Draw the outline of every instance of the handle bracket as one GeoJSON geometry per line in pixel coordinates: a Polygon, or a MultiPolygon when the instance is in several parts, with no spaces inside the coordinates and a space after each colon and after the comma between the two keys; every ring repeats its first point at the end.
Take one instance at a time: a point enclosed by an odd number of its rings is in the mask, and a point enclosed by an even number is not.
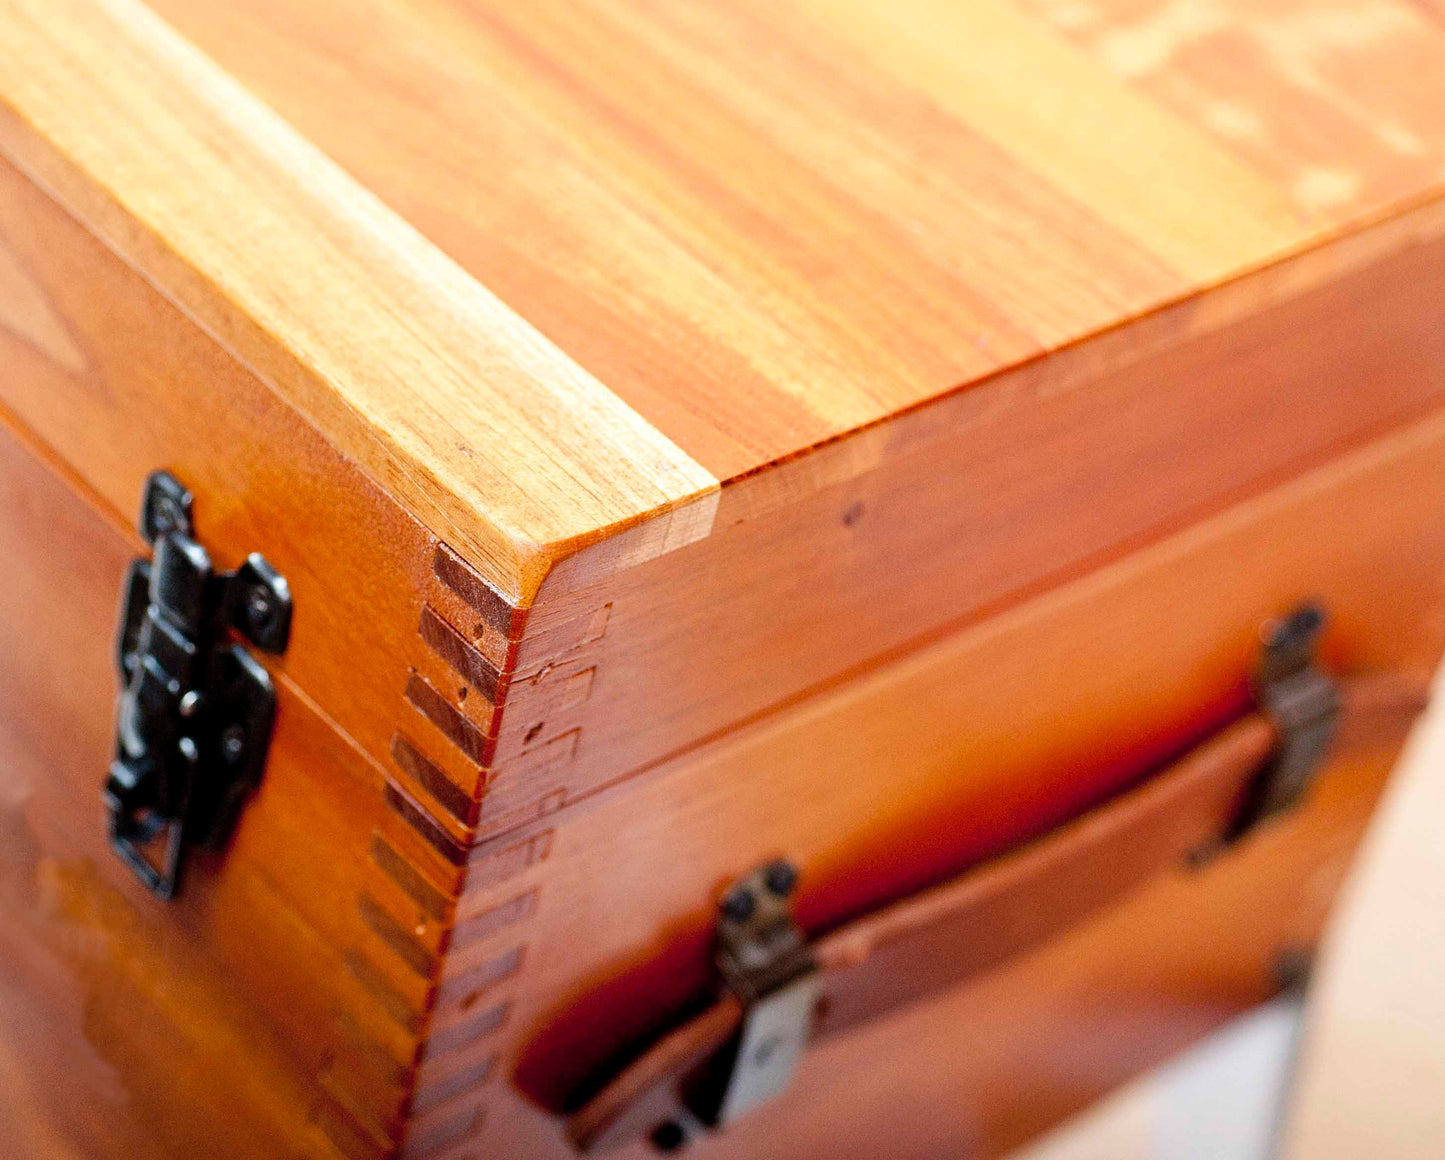
{"type": "Polygon", "coordinates": [[[1267,819],[1287,811],[1301,801],[1328,753],[1337,732],[1341,707],[1340,685],[1317,661],[1317,645],[1326,621],[1322,608],[1308,603],[1284,618],[1267,623],[1261,630],[1263,648],[1253,681],[1255,700],[1277,731],[1276,747],[1251,788],[1226,840],[1234,842],[1267,819]]]}
{"type": "Polygon", "coordinates": [[[719,1053],[688,1094],[689,1109],[707,1126],[725,1126],[788,1088],[811,1034],[821,979],[805,933],[792,916],[792,897],[798,873],[790,863],[779,858],[738,879],[725,893],[720,904],[714,958],[725,987],[743,1001],[744,1013],[741,1028],[729,1046],[719,1053]]]}

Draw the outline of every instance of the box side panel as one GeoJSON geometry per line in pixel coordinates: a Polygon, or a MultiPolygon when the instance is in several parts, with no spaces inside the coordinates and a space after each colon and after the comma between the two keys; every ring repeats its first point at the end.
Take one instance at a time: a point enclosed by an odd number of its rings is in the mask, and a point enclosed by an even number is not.
{"type": "MultiPolygon", "coordinates": [[[[647,1031],[707,985],[711,905],[719,887],[749,867],[785,853],[804,869],[800,917],[820,929],[1047,830],[1150,771],[1239,712],[1262,621],[1312,596],[1331,612],[1327,662],[1339,671],[1430,670],[1445,643],[1445,418],[1432,416],[857,680],[727,735],[718,741],[481,847],[487,853],[539,842],[545,857],[502,884],[475,883],[464,894],[443,978],[503,961],[520,967],[488,983],[486,1003],[507,1014],[492,1037],[497,1065],[471,1098],[490,1106],[499,1148],[561,1128],[527,1105],[560,1100],[600,1062],[597,1053],[647,1031]]],[[[1253,871],[1226,870],[1212,929],[1223,930],[1204,998],[1190,994],[1185,947],[1193,934],[1170,927],[1162,909],[1139,936],[1149,947],[1121,959],[1141,987],[1156,953],[1172,965],[1165,1004],[1173,1012],[1212,1002],[1219,986],[1220,1006],[1196,1015],[1196,1029],[1259,991],[1260,976],[1249,976],[1285,938],[1294,917],[1287,906],[1276,914],[1277,884],[1258,863],[1253,871]]],[[[1350,840],[1310,836],[1315,821],[1290,822],[1280,828],[1298,835],[1297,887],[1322,907],[1350,840]]],[[[1387,755],[1345,762],[1338,788],[1340,833],[1352,835],[1366,809],[1387,755]]],[[[1111,1082],[1182,1041],[1184,1031],[1132,1056],[1130,1046],[1102,1076],[1111,1082]]],[[[990,1091],[1013,1090],[1000,1023],[990,1091]]],[[[1086,972],[1105,971],[1119,944],[1096,948],[1086,972]]],[[[989,1129],[1003,1148],[1010,1131],[1001,1119],[989,1129]]],[[[1108,1024],[1116,1032],[1132,1017],[1122,1006],[1108,1024]]]]}
{"type": "MultiPolygon", "coordinates": [[[[1438,303],[1445,294],[1445,241],[1406,246],[1233,326],[1194,337],[1106,375],[1055,377],[1050,363],[899,418],[872,436],[876,465],[818,490],[810,482],[811,456],[770,472],[796,484],[797,498],[757,512],[752,499],[784,489],[766,475],[725,488],[717,529],[709,540],[596,583],[575,585],[586,559],[558,569],[529,616],[491,773],[494,793],[481,807],[478,837],[489,837],[526,814],[558,809],[704,740],[924,645],[1406,424],[1445,402],[1445,332],[1438,324],[1438,303]]],[[[843,445],[816,453],[820,459],[851,454],[843,445]]]]}
{"type": "MultiPolygon", "coordinates": [[[[794,1085],[777,1103],[760,1108],[722,1134],[696,1142],[708,1155],[806,1160],[821,1154],[863,1160],[882,1155],[912,1160],[959,1154],[986,1160],[1001,1156],[1170,1057],[1276,990],[1316,944],[1395,753],[1383,745],[1333,763],[1302,812],[1202,874],[1173,874],[1024,957],[808,1051],[794,1085]]],[[[560,1121],[496,1081],[485,1094],[489,1117],[472,1143],[439,1154],[439,1160],[459,1160],[473,1153],[560,1159],[575,1155],[563,1139],[560,1121]]],[[[644,1160],[657,1152],[643,1142],[605,1154],[618,1160],[644,1160]]]]}

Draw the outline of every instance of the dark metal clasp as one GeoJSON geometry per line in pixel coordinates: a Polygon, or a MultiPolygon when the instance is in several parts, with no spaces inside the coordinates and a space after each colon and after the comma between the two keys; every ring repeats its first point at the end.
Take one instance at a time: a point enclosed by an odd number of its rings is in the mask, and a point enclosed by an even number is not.
{"type": "Polygon", "coordinates": [[[1275,725],[1278,739],[1275,750],[1255,781],[1229,838],[1236,839],[1264,820],[1298,805],[1326,756],[1336,733],[1340,711],[1340,695],[1338,682],[1319,666],[1315,653],[1325,621],[1323,609],[1309,603],[1281,620],[1269,622],[1262,630],[1263,651],[1253,682],[1256,702],[1275,725]]]}
{"type": "Polygon", "coordinates": [[[127,576],[116,652],[122,687],[117,709],[116,752],[103,788],[113,849],[158,897],[170,899],[177,889],[183,849],[187,844],[215,849],[225,844],[246,797],[260,782],[272,730],[276,699],[270,676],[241,645],[226,640],[230,629],[269,653],[284,653],[289,636],[292,603],[286,579],[255,553],[236,572],[215,573],[208,552],[193,538],[191,493],[170,474],[156,471],[147,479],[139,530],[154,547],[152,560],[134,560],[127,576]]]}
{"type": "Polygon", "coordinates": [[[720,1054],[689,1098],[690,1109],[708,1126],[724,1126],[788,1088],[810,1036],[819,993],[820,976],[805,935],[792,916],[792,896],[798,874],[789,862],[777,859],[743,877],[727,890],[720,905],[714,958],[725,986],[743,1001],[745,1012],[740,1031],[731,1046],[720,1054]]]}

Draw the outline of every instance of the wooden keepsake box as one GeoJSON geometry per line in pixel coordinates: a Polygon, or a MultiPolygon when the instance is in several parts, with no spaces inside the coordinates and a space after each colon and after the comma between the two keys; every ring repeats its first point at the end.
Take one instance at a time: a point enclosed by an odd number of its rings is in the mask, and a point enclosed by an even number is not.
{"type": "Polygon", "coordinates": [[[1310,949],[1445,642],[1445,19],[1436,0],[1054,3],[1049,0],[525,0],[0,0],[0,1136],[14,1157],[413,1160],[645,1155],[689,1143],[699,1157],[995,1157],[1270,993],[1310,949]]]}

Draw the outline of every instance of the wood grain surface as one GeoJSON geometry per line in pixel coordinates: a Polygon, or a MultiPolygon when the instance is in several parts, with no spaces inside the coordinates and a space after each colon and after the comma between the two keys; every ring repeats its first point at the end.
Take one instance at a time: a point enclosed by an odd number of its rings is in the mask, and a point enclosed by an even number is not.
{"type": "Polygon", "coordinates": [[[1085,5],[1039,0],[733,0],[699,5],[681,0],[477,0],[321,0],[302,6],[280,1],[155,0],[156,9],[495,293],[722,480],[735,478],[982,378],[1215,288],[1257,267],[1438,195],[1445,175],[1445,32],[1437,13],[1410,0],[1340,0],[1325,7],[1299,0],[1099,0],[1085,5]]]}
{"type": "MultiPolygon", "coordinates": [[[[1325,653],[1338,672],[1433,668],[1445,639],[1445,419],[1436,416],[834,690],[741,729],[516,834],[548,833],[547,859],[490,896],[492,905],[522,893],[535,894],[524,916],[488,933],[475,956],[525,947],[525,968],[494,992],[510,1001],[511,1020],[493,1039],[503,1067],[534,1100],[555,1107],[617,1046],[657,1029],[660,1009],[679,1011],[707,988],[712,899],[740,870],[784,853],[803,868],[800,920],[822,930],[1037,835],[1122,787],[1241,711],[1260,622],[1312,595],[1334,613],[1325,653]]],[[[487,1142],[525,1152],[543,1131],[504,1088],[492,1087],[487,1142]]]]}
{"type": "Polygon", "coordinates": [[[222,68],[218,69],[132,0],[13,1],[6,89],[5,149],[215,331],[437,533],[457,544],[509,595],[527,602],[554,561],[637,522],[650,528],[618,542],[614,568],[708,534],[714,487],[1036,358],[1214,290],[1248,272],[1439,196],[1445,129],[1429,112],[1445,100],[1445,33],[1435,12],[1403,0],[1350,0],[1325,19],[1293,0],[1208,5],[1011,3],[874,5],[602,3],[456,6],[437,0],[154,4],[222,68]]]}
{"type": "MultiPolygon", "coordinates": [[[[1399,0],[1154,2],[762,0],[467,0],[0,0],[0,551],[0,668],[4,930],[0,995],[36,998],[0,1012],[0,1077],[22,1077],[0,1126],[54,1154],[435,1160],[563,1153],[557,1103],[613,1049],[671,1017],[706,985],[710,902],[720,882],[781,851],[803,863],[803,921],[824,927],[939,880],[1088,809],[1241,711],[1258,622],[1311,595],[1334,609],[1329,658],[1344,670],[1434,663],[1443,643],[1445,296],[1445,29],[1438,6],[1399,0]],[[142,476],[169,467],[196,489],[199,536],[224,567],[260,549],[290,578],[298,605],[292,650],[272,664],[282,707],[268,776],[225,857],[202,859],[180,905],[158,915],[103,846],[95,794],[111,740],[113,602],[142,476]],[[64,1067],[87,1099],[60,1099],[64,1067]]],[[[1314,932],[1390,755],[1388,744],[1344,771],[1297,826],[1189,888],[1173,882],[1059,945],[919,1009],[980,1028],[960,1054],[957,1030],[907,1013],[829,1044],[790,1104],[748,1123],[719,1153],[930,1155],[963,1142],[993,1155],[1266,990],[1268,957],[1314,932]],[[908,1062],[919,1082],[891,1099],[878,1058],[908,1062]],[[1056,1053],[1098,1062],[1067,1077],[1056,1053]]]]}
{"type": "Polygon", "coordinates": [[[0,490],[8,517],[0,523],[5,582],[0,601],[4,845],[3,1052],[32,1078],[19,1087],[31,1129],[50,1133],[84,1156],[335,1157],[332,1135],[375,1136],[400,1113],[424,1007],[425,982],[366,925],[356,900],[362,892],[410,930],[417,908],[366,855],[376,829],[404,843],[406,827],[387,817],[379,778],[283,676],[278,676],[278,729],[263,786],[247,812],[247,823],[224,857],[194,858],[184,894],[173,908],[159,904],[109,850],[97,786],[113,750],[114,659],[106,642],[114,630],[116,588],[140,541],[91,504],[64,473],[32,454],[10,428],[0,425],[0,490]]]}
{"type": "MultiPolygon", "coordinates": [[[[215,1125],[234,1125],[209,1154],[246,1158],[284,1154],[371,1160],[387,1155],[460,1157],[479,1146],[502,1154],[565,1155],[559,1123],[527,1102],[587,1063],[573,1022],[542,1051],[536,1036],[569,1004],[601,988],[608,1035],[667,1009],[670,994],[703,978],[707,905],[717,884],[742,865],[784,849],[804,863],[810,924],[897,894],[1064,817],[1235,708],[1257,620],[1309,592],[1336,610],[1330,658],[1343,669],[1427,665],[1439,650],[1444,420],[1435,417],[836,693],[729,738],[634,785],[480,848],[466,879],[386,801],[387,786],[280,672],[281,716],[267,779],[225,857],[200,862],[177,909],[158,906],[104,849],[99,808],[85,814],[108,749],[113,593],[135,537],[23,432],[0,438],[5,498],[4,699],[25,709],[6,716],[7,894],[5,986],[31,1000],[11,1010],[1,1039],[13,1069],[67,1068],[66,1083],[21,1086],[22,1139],[56,1136],[81,1155],[192,1155],[215,1125]],[[198,1076],[225,1074],[243,1060],[243,1086],[168,1083],[172,1067],[198,1076]],[[117,1105],[110,1078],[120,1070],[131,1102],[117,1105]]],[[[1159,920],[1075,940],[1056,982],[1080,981],[1134,945],[1143,962],[1174,961],[1165,981],[1142,965],[1159,1021],[1151,1034],[1124,1034],[1137,993],[1101,1023],[1082,1006],[1060,1024],[1069,1043],[1117,1045],[1087,1083],[1051,1088],[1024,1113],[1018,1085],[978,1086],[990,1067],[1008,1069],[1005,1031],[1054,1002],[1025,963],[1018,984],[981,983],[1000,1036],[989,1053],[965,1052],[974,1129],[1013,1142],[1264,992],[1273,950],[1311,935],[1386,758],[1347,778],[1283,863],[1207,881],[1232,881],[1215,957],[1186,972],[1188,939],[1159,920]],[[1232,911],[1266,884],[1278,906],[1248,905],[1249,924],[1232,911]],[[1193,1007],[1199,985],[1217,998],[1193,1007]]],[[[809,1155],[806,1143],[892,1122],[878,1105],[844,1111],[837,1094],[787,1122],[785,1154],[809,1155]]],[[[917,1035],[882,1041],[843,1061],[859,1083],[881,1056],[917,1062],[917,1035]]],[[[956,1072],[923,1068],[925,1092],[956,1072]]],[[[746,1149],[752,1125],[727,1144],[746,1149]]],[[[946,1116],[935,1132],[965,1130],[946,1116]]]]}
{"type": "Polygon", "coordinates": [[[1164,348],[1121,365],[1056,372],[1048,361],[896,418],[876,435],[893,441],[892,453],[843,462],[838,480],[808,473],[825,451],[725,487],[713,536],[636,568],[585,582],[586,550],[554,570],[530,611],[496,753],[503,784],[514,756],[555,738],[575,738],[568,765],[533,785],[536,797],[572,801],[811,693],[840,684],[1174,532],[1310,468],[1415,422],[1445,400],[1445,330],[1438,325],[1439,302],[1445,295],[1445,246],[1426,219],[1415,234],[1334,275],[1217,329],[1179,333],[1164,348]],[[552,629],[606,609],[605,632],[585,646],[559,653],[552,629]],[[570,680],[578,687],[567,705],[555,696],[570,680]]]}
{"type": "Polygon", "coordinates": [[[708,533],[717,481],[136,0],[8,0],[0,11],[4,62],[0,86],[0,148],[96,233],[229,345],[276,390],[432,528],[467,550],[504,594],[525,604],[555,557],[651,518],[646,548],[633,539],[630,551],[642,557],[708,533]]]}
{"type": "MultiPolygon", "coordinates": [[[[808,1046],[949,989],[1025,954],[1155,880],[1226,854],[1233,820],[1279,740],[1273,724],[1257,710],[1233,723],[1122,794],[1039,838],[950,880],[814,936],[810,945],[821,988],[808,1046]]],[[[568,1119],[568,1135],[586,1151],[603,1150],[642,1138],[660,1122],[677,1118],[686,1077],[726,1047],[744,1020],[744,1003],[727,989],[711,1005],[652,1044],[568,1119]]],[[[1406,678],[1390,673],[1343,679],[1340,686],[1340,724],[1331,748],[1332,758],[1403,734],[1429,703],[1424,677],[1406,678]]]]}

